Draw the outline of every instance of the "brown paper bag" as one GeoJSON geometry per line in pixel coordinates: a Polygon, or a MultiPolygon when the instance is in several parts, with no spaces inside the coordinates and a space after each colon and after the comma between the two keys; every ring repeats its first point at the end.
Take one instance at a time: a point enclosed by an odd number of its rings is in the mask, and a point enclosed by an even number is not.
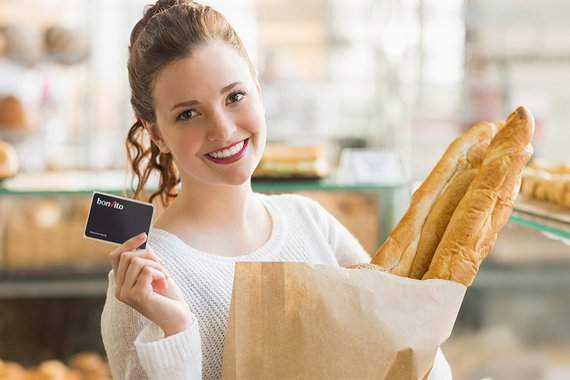
{"type": "Polygon", "coordinates": [[[466,289],[464,285],[444,280],[414,280],[377,271],[362,269],[350,269],[301,263],[237,263],[223,362],[223,378],[229,379],[421,379],[427,376],[433,364],[437,348],[450,336],[466,289]]]}

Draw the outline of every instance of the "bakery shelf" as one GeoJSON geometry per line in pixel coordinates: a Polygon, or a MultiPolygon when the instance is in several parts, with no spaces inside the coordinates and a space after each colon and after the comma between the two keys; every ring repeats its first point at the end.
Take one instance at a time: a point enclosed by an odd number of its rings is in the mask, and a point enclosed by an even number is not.
{"type": "MultiPolygon", "coordinates": [[[[34,174],[22,173],[15,177],[4,181],[0,186],[0,196],[78,196],[91,194],[94,190],[114,194],[123,194],[129,187],[129,183],[126,179],[125,172],[121,170],[115,171],[91,172],[74,171],[38,173],[34,174]]],[[[409,185],[405,182],[393,182],[378,184],[343,184],[327,178],[322,179],[300,180],[253,180],[252,185],[254,190],[260,192],[334,191],[368,192],[376,194],[378,198],[378,221],[379,229],[378,233],[379,241],[385,240],[403,212],[402,207],[406,205],[409,194],[409,185]]]]}
{"type": "Polygon", "coordinates": [[[548,237],[563,241],[566,245],[570,245],[570,209],[563,206],[544,201],[531,198],[521,193],[517,198],[513,213],[511,216],[511,220],[517,223],[522,224],[542,232],[548,237]]]}
{"type": "Polygon", "coordinates": [[[66,171],[60,172],[22,173],[12,178],[4,180],[0,185],[0,196],[41,196],[76,195],[91,194],[94,190],[116,194],[122,193],[122,189],[127,188],[127,182],[125,182],[125,175],[123,171],[108,171],[100,172],[78,171],[66,171]]]}
{"type": "Polygon", "coordinates": [[[515,211],[510,215],[510,220],[520,224],[528,226],[541,231],[550,238],[554,238],[561,241],[570,246],[570,224],[563,222],[533,215],[523,213],[521,212],[515,211]]]}
{"type": "MultiPolygon", "coordinates": [[[[121,193],[130,186],[126,179],[124,171],[86,172],[79,171],[64,172],[28,173],[19,175],[0,184],[0,195],[18,196],[23,195],[59,195],[88,194],[95,190],[114,193],[121,193]]],[[[321,179],[295,179],[253,180],[252,185],[255,190],[260,192],[283,191],[301,191],[340,190],[371,191],[401,189],[407,187],[407,182],[394,182],[378,184],[343,184],[327,178],[321,179]]]]}
{"type": "Polygon", "coordinates": [[[79,267],[65,267],[45,269],[0,269],[0,299],[15,298],[54,298],[77,297],[100,297],[105,295],[108,284],[107,275],[110,270],[110,266],[90,266],[85,268],[79,267]]]}

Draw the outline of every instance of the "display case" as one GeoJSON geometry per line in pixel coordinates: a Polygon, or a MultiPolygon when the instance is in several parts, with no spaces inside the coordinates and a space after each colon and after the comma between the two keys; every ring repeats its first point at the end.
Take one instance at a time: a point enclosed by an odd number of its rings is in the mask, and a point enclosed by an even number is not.
{"type": "MultiPolygon", "coordinates": [[[[74,172],[28,175],[21,175],[14,179],[5,181],[0,190],[0,268],[0,297],[9,298],[35,297],[86,296],[104,295],[106,288],[106,274],[109,269],[108,254],[113,246],[82,237],[93,190],[120,195],[126,190],[124,172],[107,171],[98,173],[74,172]]],[[[386,238],[403,212],[409,192],[407,182],[351,185],[337,183],[331,179],[316,180],[276,180],[266,181],[254,180],[253,185],[254,191],[269,193],[295,192],[304,194],[319,201],[350,228],[351,224],[356,229],[355,234],[371,252],[386,238]]]]}
{"type": "MultiPolygon", "coordinates": [[[[6,359],[33,366],[42,360],[54,358],[64,359],[82,350],[90,350],[105,355],[99,331],[99,319],[105,299],[108,282],[107,276],[110,269],[109,254],[114,246],[82,237],[93,190],[120,195],[127,188],[124,172],[107,171],[95,173],[82,172],[48,173],[29,175],[22,174],[0,184],[0,311],[0,358],[6,359]]],[[[362,185],[343,185],[328,179],[316,180],[289,180],[253,181],[254,191],[269,193],[296,192],[317,199],[350,229],[371,252],[386,237],[400,216],[409,194],[409,188],[406,182],[362,185]]]]}
{"type": "MultiPolygon", "coordinates": [[[[455,377],[467,380],[489,378],[544,379],[568,378],[570,374],[570,334],[568,328],[570,315],[570,223],[559,220],[570,217],[570,210],[561,210],[557,219],[552,213],[532,214],[520,205],[512,214],[509,221],[500,233],[492,251],[482,265],[472,286],[468,289],[452,335],[443,348],[452,366],[455,377]]],[[[544,204],[544,210],[551,208],[549,204],[544,204]]]]}

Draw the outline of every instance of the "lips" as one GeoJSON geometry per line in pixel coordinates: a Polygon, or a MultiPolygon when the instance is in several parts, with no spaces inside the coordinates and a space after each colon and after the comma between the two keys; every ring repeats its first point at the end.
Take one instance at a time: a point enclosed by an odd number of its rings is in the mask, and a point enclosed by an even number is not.
{"type": "Polygon", "coordinates": [[[204,156],[211,161],[221,164],[226,164],[231,163],[237,161],[242,158],[245,153],[248,143],[249,139],[245,139],[234,144],[223,148],[213,152],[208,153],[204,156]]]}

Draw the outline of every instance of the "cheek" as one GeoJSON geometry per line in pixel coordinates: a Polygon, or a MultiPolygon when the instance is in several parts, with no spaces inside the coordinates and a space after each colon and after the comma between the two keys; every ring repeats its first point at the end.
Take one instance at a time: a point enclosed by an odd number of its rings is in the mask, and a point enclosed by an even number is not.
{"type": "Polygon", "coordinates": [[[201,141],[203,141],[204,137],[200,135],[199,131],[188,128],[188,129],[179,131],[170,135],[170,141],[173,148],[173,152],[174,157],[178,156],[181,157],[190,154],[195,154],[200,148],[201,141]]]}
{"type": "Polygon", "coordinates": [[[265,133],[265,118],[264,111],[261,105],[257,105],[259,106],[251,107],[249,110],[244,116],[244,122],[246,122],[248,126],[248,130],[252,132],[259,133],[265,133]]]}

